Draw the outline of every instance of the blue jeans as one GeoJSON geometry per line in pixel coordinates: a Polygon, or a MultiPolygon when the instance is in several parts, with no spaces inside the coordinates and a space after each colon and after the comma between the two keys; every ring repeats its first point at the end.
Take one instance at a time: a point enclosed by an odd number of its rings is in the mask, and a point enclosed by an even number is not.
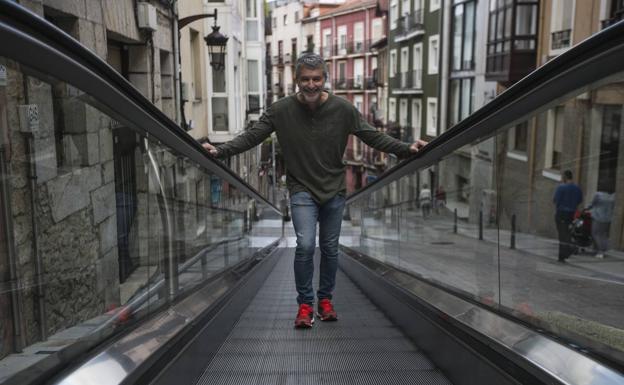
{"type": "Polygon", "coordinates": [[[321,252],[319,283],[317,294],[318,299],[331,299],[335,284],[335,280],[338,263],[338,248],[343,212],[345,205],[345,198],[342,194],[338,194],[322,205],[316,202],[308,192],[297,192],[291,196],[291,216],[297,239],[294,263],[295,281],[298,294],[297,300],[298,304],[306,303],[312,305],[314,301],[313,276],[314,272],[313,256],[315,251],[316,241],[316,224],[319,223],[319,244],[321,252]]]}

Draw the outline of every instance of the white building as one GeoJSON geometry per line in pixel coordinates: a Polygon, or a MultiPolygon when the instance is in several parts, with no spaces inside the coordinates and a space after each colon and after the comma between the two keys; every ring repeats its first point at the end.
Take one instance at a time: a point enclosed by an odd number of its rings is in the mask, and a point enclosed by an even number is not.
{"type": "MultiPolygon", "coordinates": [[[[212,14],[217,9],[217,23],[221,33],[229,37],[226,49],[224,69],[217,71],[210,66],[210,59],[204,37],[210,33],[215,22],[214,18],[206,18],[196,21],[181,29],[180,34],[181,69],[182,75],[182,93],[184,105],[184,117],[191,135],[198,139],[207,138],[213,143],[222,143],[232,139],[243,131],[252,121],[256,120],[264,109],[265,93],[267,88],[264,76],[265,70],[265,62],[263,0],[225,0],[221,2],[213,2],[205,0],[188,0],[179,2],[179,18],[201,14],[212,14]]],[[[259,149],[234,157],[230,166],[245,180],[255,186],[258,153],[259,149]]]]}

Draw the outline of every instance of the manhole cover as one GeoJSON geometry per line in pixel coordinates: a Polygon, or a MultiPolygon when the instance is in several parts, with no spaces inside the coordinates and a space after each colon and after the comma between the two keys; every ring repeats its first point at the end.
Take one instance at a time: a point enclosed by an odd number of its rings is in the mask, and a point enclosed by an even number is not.
{"type": "Polygon", "coordinates": [[[440,241],[436,242],[430,242],[430,244],[435,245],[451,245],[455,243],[453,242],[443,241],[440,241]]]}

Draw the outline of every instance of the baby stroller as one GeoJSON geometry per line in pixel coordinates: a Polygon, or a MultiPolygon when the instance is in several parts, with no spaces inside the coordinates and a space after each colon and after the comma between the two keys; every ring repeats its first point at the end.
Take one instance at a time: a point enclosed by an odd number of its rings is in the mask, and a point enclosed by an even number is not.
{"type": "Polygon", "coordinates": [[[586,250],[592,247],[594,243],[592,235],[592,223],[591,212],[589,208],[585,208],[576,212],[575,217],[569,227],[571,243],[575,247],[574,254],[585,253],[586,250]]]}

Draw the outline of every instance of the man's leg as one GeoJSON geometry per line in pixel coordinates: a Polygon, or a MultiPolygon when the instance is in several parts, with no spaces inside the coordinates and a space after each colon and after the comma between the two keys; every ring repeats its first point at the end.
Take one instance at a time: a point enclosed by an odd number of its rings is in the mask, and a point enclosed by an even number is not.
{"type": "Polygon", "coordinates": [[[299,192],[291,195],[291,215],[293,224],[297,238],[297,243],[294,261],[294,268],[296,287],[298,294],[297,300],[298,304],[308,304],[312,306],[314,302],[313,277],[314,269],[313,258],[316,242],[316,224],[318,219],[319,211],[318,205],[307,192],[299,192]]]}
{"type": "Polygon", "coordinates": [[[564,252],[564,258],[567,259],[575,252],[575,244],[573,246],[570,231],[570,225],[572,224],[574,217],[574,212],[568,213],[566,212],[562,222],[563,237],[564,245],[565,245],[564,252]]]}
{"type": "Polygon", "coordinates": [[[332,295],[335,285],[335,279],[338,263],[338,247],[343,213],[345,206],[345,197],[339,194],[321,206],[319,216],[319,245],[321,252],[320,270],[319,279],[319,288],[317,295],[319,301],[323,299],[332,299],[332,295]]]}

